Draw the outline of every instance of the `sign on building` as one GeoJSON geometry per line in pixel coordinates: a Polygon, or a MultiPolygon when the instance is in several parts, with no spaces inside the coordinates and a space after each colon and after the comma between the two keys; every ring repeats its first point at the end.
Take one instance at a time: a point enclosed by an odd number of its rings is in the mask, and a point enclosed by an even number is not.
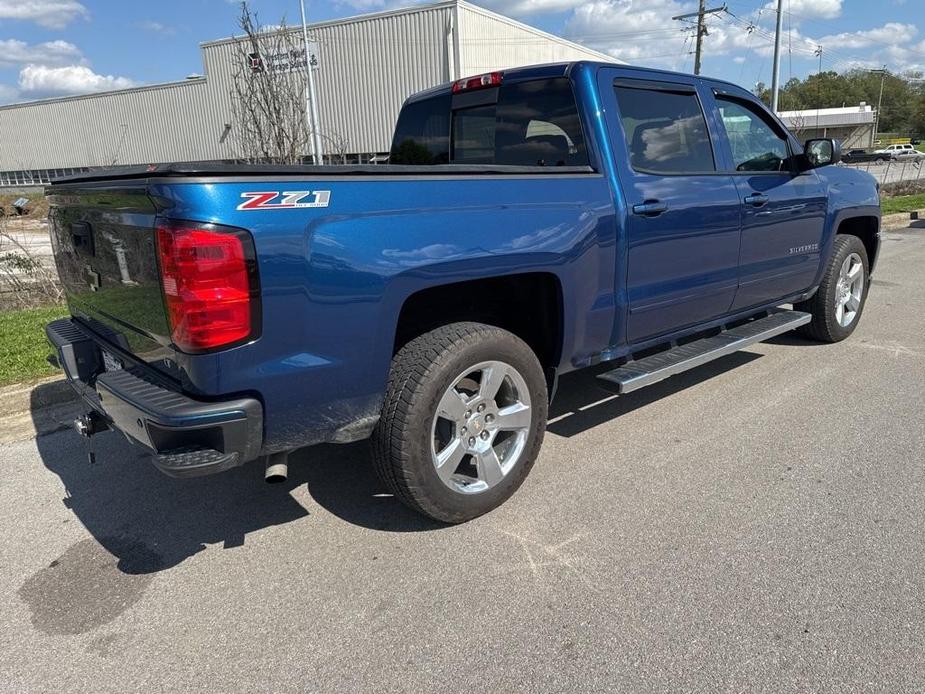
{"type": "MultiPolygon", "coordinates": [[[[276,53],[248,53],[248,60],[249,68],[255,72],[291,72],[304,70],[306,63],[306,51],[302,48],[276,53]]],[[[309,52],[311,65],[313,70],[319,69],[318,46],[317,42],[309,42],[309,52]]]]}

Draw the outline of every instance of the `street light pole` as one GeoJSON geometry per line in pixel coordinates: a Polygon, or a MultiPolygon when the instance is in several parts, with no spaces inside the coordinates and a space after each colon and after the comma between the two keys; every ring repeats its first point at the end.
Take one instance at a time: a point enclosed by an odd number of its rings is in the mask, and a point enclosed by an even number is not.
{"type": "Polygon", "coordinates": [[[307,78],[306,103],[306,115],[312,144],[313,156],[313,164],[318,165],[323,165],[323,149],[320,131],[320,119],[318,114],[317,101],[311,58],[306,18],[305,1],[300,0],[302,26],[307,78]]]}
{"type": "Polygon", "coordinates": [[[772,101],[771,106],[773,112],[778,112],[779,92],[780,56],[782,23],[782,12],[783,0],[778,0],[777,7],[777,13],[772,75],[771,96],[772,101]]]}

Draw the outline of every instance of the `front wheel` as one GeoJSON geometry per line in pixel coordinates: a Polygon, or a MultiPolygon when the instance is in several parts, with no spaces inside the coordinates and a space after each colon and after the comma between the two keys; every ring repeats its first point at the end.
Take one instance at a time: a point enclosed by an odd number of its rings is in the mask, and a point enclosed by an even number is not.
{"type": "Polygon", "coordinates": [[[803,334],[821,341],[833,343],[847,338],[855,329],[860,319],[867,298],[869,265],[866,249],[860,238],[852,235],[837,235],[834,240],[832,252],[821,283],[815,295],[810,299],[794,306],[795,310],[806,311],[812,314],[812,321],[799,329],[803,334]]]}
{"type": "Polygon", "coordinates": [[[492,510],[513,495],[531,469],[542,442],[549,409],[545,377],[536,355],[520,338],[500,328],[476,323],[453,323],[424,334],[405,345],[393,359],[387,392],[380,419],[373,437],[373,452],[378,476],[393,493],[408,506],[435,519],[450,523],[464,522],[492,510]]]}

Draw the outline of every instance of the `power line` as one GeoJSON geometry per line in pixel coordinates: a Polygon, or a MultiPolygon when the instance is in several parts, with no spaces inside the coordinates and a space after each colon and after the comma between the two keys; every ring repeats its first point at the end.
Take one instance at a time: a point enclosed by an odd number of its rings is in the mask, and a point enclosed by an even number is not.
{"type": "MultiPolygon", "coordinates": [[[[834,57],[826,61],[835,70],[841,63],[850,64],[864,64],[877,63],[868,57],[861,57],[850,54],[840,48],[832,47],[828,42],[816,41],[809,37],[801,37],[807,46],[800,48],[793,48],[799,52],[813,54],[819,45],[823,45],[826,53],[834,57]]],[[[813,24],[830,29],[827,24],[819,20],[787,10],[781,10],[791,18],[796,17],[804,22],[813,24]]],[[[879,40],[869,37],[864,37],[870,44],[881,46],[890,46],[894,43],[889,39],[879,40]]],[[[740,0],[728,0],[737,4],[743,4],[750,7],[758,7],[751,3],[744,3],[740,0]]],[[[925,55],[925,53],[918,53],[912,48],[902,48],[910,53],[914,54],[925,55]]],[[[741,20],[732,10],[727,9],[727,14],[741,20]]],[[[767,36],[771,36],[770,32],[765,32],[767,36]]],[[[758,11],[764,9],[763,4],[758,11]]]]}

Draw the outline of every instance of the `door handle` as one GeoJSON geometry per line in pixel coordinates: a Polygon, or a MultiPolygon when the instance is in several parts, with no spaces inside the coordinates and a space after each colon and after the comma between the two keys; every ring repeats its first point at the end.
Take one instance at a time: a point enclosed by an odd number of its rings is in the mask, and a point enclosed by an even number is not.
{"type": "Polygon", "coordinates": [[[746,204],[752,205],[756,207],[761,207],[769,202],[769,198],[767,195],[760,193],[752,193],[744,198],[745,205],[746,204]]]}
{"type": "Polygon", "coordinates": [[[637,215],[652,217],[660,215],[668,210],[668,206],[666,203],[656,200],[647,200],[642,203],[633,205],[632,212],[637,215]]]}

